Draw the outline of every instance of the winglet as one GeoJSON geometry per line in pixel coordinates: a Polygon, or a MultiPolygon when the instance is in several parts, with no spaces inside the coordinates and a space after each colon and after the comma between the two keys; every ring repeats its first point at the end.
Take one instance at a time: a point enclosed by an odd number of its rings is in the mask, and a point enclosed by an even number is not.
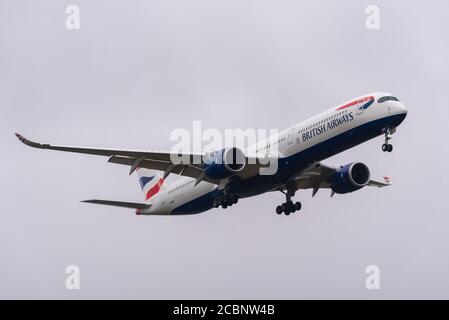
{"type": "Polygon", "coordinates": [[[19,133],[15,133],[16,137],[23,143],[28,146],[36,148],[45,149],[49,147],[49,145],[47,144],[43,144],[34,142],[27,139],[20,134],[19,133]]]}
{"type": "Polygon", "coordinates": [[[20,134],[19,133],[15,133],[15,135],[21,142],[25,143],[26,139],[20,134]]]}

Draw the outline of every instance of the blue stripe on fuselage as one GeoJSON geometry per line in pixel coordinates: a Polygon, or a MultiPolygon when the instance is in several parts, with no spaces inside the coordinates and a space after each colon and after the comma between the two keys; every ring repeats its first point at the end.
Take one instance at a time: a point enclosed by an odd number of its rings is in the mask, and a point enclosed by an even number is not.
{"type": "Polygon", "coordinates": [[[203,195],[173,210],[172,214],[194,214],[203,212],[208,210],[213,207],[213,200],[223,195],[223,190],[214,189],[214,190],[203,195]]]}
{"type": "MultiPolygon", "coordinates": [[[[405,118],[405,114],[401,114],[387,117],[373,121],[347,131],[288,157],[279,159],[277,173],[273,175],[259,175],[243,180],[234,182],[229,185],[229,193],[234,194],[238,194],[239,198],[248,197],[267,192],[271,190],[277,185],[283,183],[292,176],[312,163],[316,161],[321,161],[332,156],[378,136],[383,134],[385,128],[390,126],[397,127],[405,118]]],[[[215,190],[189,202],[175,209],[172,214],[200,213],[208,210],[213,207],[213,199],[221,195],[223,191],[215,190]]]]}

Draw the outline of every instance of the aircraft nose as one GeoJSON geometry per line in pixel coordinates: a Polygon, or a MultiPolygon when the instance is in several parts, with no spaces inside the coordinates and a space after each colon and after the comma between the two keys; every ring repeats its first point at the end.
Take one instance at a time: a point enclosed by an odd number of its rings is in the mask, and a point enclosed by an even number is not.
{"type": "Polygon", "coordinates": [[[398,107],[397,105],[398,111],[399,114],[407,115],[408,110],[407,110],[406,106],[402,103],[399,103],[398,107]]]}
{"type": "Polygon", "coordinates": [[[396,127],[400,125],[403,122],[407,115],[407,111],[408,113],[406,106],[402,103],[396,103],[392,108],[392,109],[394,116],[394,122],[391,124],[396,127]]]}
{"type": "Polygon", "coordinates": [[[394,101],[396,102],[390,103],[392,104],[388,107],[391,108],[392,113],[395,114],[402,115],[406,116],[407,114],[407,109],[405,105],[401,102],[397,101],[398,102],[394,101]]]}

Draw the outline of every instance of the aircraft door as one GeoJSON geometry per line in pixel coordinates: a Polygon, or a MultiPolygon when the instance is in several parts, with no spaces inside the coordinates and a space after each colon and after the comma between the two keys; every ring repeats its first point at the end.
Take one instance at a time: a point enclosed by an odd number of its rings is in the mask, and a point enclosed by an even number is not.
{"type": "Polygon", "coordinates": [[[295,128],[291,128],[293,129],[290,129],[287,140],[288,145],[292,145],[294,140],[294,138],[295,128]]]}

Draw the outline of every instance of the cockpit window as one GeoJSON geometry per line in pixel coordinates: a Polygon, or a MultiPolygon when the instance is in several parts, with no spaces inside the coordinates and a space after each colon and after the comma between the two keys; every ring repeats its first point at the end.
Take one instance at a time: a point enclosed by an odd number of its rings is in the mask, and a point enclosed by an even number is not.
{"type": "Polygon", "coordinates": [[[378,99],[378,103],[382,103],[388,101],[399,101],[396,97],[390,96],[385,96],[383,97],[382,97],[378,99]]]}

